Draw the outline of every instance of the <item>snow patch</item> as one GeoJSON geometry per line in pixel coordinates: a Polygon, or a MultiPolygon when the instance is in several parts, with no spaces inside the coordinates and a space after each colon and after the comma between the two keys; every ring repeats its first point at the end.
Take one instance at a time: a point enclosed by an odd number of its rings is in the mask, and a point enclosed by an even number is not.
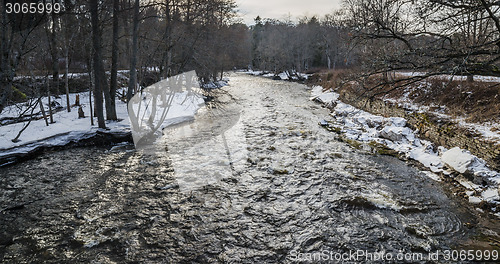
{"type": "MultiPolygon", "coordinates": [[[[96,118],[94,118],[94,125],[90,125],[90,105],[88,93],[74,93],[70,95],[70,103],[74,105],[77,95],[79,98],[80,104],[85,114],[85,118],[78,118],[78,106],[71,106],[71,113],[64,109],[53,114],[55,123],[51,124],[47,127],[44,119],[33,120],[21,135],[18,142],[11,142],[28,121],[14,124],[0,126],[0,157],[7,157],[11,155],[27,153],[34,149],[41,147],[63,146],[73,141],[77,141],[92,137],[98,131],[96,118]]],[[[193,103],[186,103],[187,92],[182,92],[176,94],[173,98],[170,109],[164,122],[162,127],[164,127],[181,122],[192,119],[198,109],[200,104],[204,100],[200,99],[193,103]]],[[[130,133],[130,122],[128,117],[127,104],[116,98],[116,110],[119,121],[106,121],[107,130],[102,132],[109,133],[130,133]]],[[[9,106],[0,114],[0,118],[14,118],[18,117],[20,113],[26,109],[26,103],[20,103],[18,104],[9,106]]],[[[60,98],[51,97],[53,102],[57,102],[61,105],[66,106],[66,96],[62,94],[60,98]]],[[[48,115],[48,97],[43,97],[42,103],[48,115]]],[[[228,84],[227,79],[220,82],[228,84]]],[[[40,109],[37,105],[35,113],[40,109]]]]}
{"type": "Polygon", "coordinates": [[[441,180],[439,176],[434,173],[427,171],[423,171],[422,173],[433,180],[439,182],[441,182],[441,180]]]}
{"type": "Polygon", "coordinates": [[[211,82],[200,85],[202,87],[200,88],[209,89],[214,89],[221,88],[228,85],[229,80],[226,78],[221,79],[223,80],[214,81],[216,82],[211,82]]]}
{"type": "Polygon", "coordinates": [[[289,76],[287,72],[282,72],[277,75],[278,76],[283,80],[288,80],[289,78],[289,76]]]}
{"type": "Polygon", "coordinates": [[[329,90],[325,91],[322,86],[314,86],[311,90],[311,100],[317,101],[327,106],[334,106],[331,115],[334,121],[329,121],[327,125],[332,126],[341,131],[346,138],[363,142],[373,142],[382,144],[408,158],[419,162],[431,171],[424,172],[425,175],[434,180],[440,181],[440,177],[434,173],[450,174],[445,168],[445,164],[460,173],[470,172],[475,178],[481,179],[482,186],[463,179],[456,180],[466,188],[481,193],[481,197],[469,195],[471,203],[484,200],[493,203],[500,203],[500,199],[497,189],[500,182],[500,173],[489,169],[485,161],[459,148],[453,148],[449,150],[441,146],[436,148],[431,142],[419,139],[416,132],[406,126],[408,121],[400,117],[391,117],[387,118],[369,113],[339,101],[339,94],[329,90]]]}
{"type": "Polygon", "coordinates": [[[467,151],[462,150],[457,147],[455,147],[445,152],[444,152],[441,158],[445,164],[449,166],[455,170],[461,173],[465,173],[469,168],[474,159],[474,156],[472,155],[467,151]]]}

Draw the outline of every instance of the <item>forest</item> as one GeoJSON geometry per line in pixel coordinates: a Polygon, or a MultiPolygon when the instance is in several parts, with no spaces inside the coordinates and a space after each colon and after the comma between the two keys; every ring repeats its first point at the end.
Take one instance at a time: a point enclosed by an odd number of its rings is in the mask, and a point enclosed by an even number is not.
{"type": "Polygon", "coordinates": [[[72,92],[76,89],[68,83],[68,73],[90,73],[92,77],[87,85],[95,91],[96,113],[101,127],[104,119],[113,120],[117,118],[113,106],[118,86],[117,74],[119,70],[128,71],[128,98],[139,89],[166,77],[196,69],[201,82],[206,83],[218,80],[224,71],[246,68],[292,74],[299,72],[313,72],[319,69],[354,69],[356,79],[384,73],[385,81],[365,89],[375,90],[389,84],[399,87],[439,74],[465,75],[470,77],[476,74],[498,75],[500,21],[498,17],[499,4],[495,1],[399,0],[344,0],[341,9],[323,17],[305,16],[280,20],[256,17],[254,26],[244,25],[238,16],[236,3],[232,0],[160,0],[48,1],[15,1],[5,0],[1,14],[0,112],[8,105],[14,102],[52,93],[57,95],[72,92]],[[28,7],[30,3],[47,3],[60,7],[33,12],[14,12],[6,7],[8,3],[28,7]],[[427,72],[424,76],[399,79],[389,78],[392,72],[405,70],[427,72]],[[22,76],[31,78],[45,76],[46,85],[15,82],[22,76]],[[105,114],[101,104],[106,104],[105,114]]]}

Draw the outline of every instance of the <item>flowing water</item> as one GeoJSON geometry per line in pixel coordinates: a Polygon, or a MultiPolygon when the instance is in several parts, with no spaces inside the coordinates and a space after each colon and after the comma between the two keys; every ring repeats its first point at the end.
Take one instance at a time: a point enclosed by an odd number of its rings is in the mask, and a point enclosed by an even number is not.
{"type": "MultiPolygon", "coordinates": [[[[317,125],[320,120],[329,118],[329,111],[310,101],[308,87],[295,83],[278,81],[232,73],[230,85],[219,92],[218,99],[200,112],[195,121],[167,129],[163,141],[146,151],[135,151],[133,145],[122,144],[111,148],[79,148],[44,154],[32,160],[0,169],[0,261],[15,263],[49,262],[120,263],[290,263],[315,261],[336,263],[333,255],[357,251],[386,254],[420,253],[427,259],[429,253],[451,249],[498,250],[499,221],[477,211],[449,191],[451,184],[435,182],[416,169],[393,157],[373,155],[336,140],[336,135],[317,125]]],[[[370,259],[360,257],[349,261],[372,263],[370,259]]],[[[443,254],[438,260],[428,262],[445,263],[443,254]]],[[[382,262],[415,262],[409,259],[382,262]]]]}

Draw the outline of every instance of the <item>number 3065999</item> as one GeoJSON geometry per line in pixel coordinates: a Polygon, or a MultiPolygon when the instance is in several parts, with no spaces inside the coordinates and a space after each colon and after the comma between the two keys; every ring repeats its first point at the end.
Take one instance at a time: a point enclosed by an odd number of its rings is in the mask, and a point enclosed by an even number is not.
{"type": "Polygon", "coordinates": [[[26,14],[33,14],[40,13],[38,14],[49,13],[60,13],[64,7],[58,2],[53,3],[49,2],[41,2],[35,3],[5,3],[6,13],[12,13],[21,14],[19,13],[26,14]]]}

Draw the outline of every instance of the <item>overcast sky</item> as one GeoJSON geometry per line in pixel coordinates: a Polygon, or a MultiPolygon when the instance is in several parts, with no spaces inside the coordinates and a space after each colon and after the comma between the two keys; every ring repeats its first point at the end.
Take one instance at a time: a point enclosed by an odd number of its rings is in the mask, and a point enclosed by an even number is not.
{"type": "Polygon", "coordinates": [[[258,15],[262,18],[267,18],[284,19],[289,13],[295,21],[298,16],[309,15],[307,16],[317,15],[321,16],[325,14],[330,13],[335,9],[339,9],[341,0],[235,0],[239,10],[241,17],[246,24],[254,24],[253,20],[258,15]]]}

